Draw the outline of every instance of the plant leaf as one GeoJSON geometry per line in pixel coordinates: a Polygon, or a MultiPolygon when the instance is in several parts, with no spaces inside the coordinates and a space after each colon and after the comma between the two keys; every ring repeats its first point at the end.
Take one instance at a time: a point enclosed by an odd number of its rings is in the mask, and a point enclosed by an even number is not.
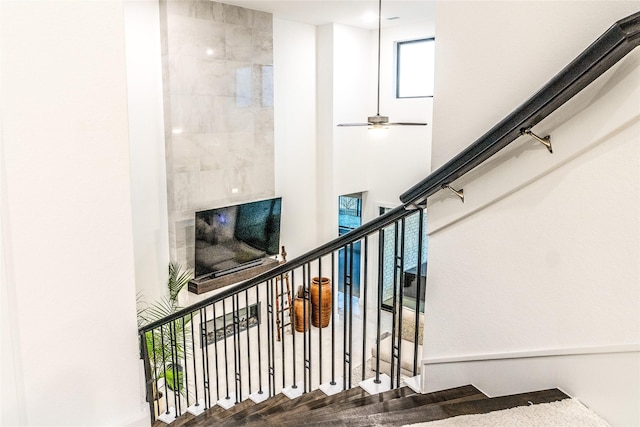
{"type": "Polygon", "coordinates": [[[173,301],[177,301],[178,295],[181,290],[186,286],[193,276],[191,271],[182,271],[182,266],[177,263],[171,262],[169,265],[168,287],[169,291],[169,298],[173,301]]]}

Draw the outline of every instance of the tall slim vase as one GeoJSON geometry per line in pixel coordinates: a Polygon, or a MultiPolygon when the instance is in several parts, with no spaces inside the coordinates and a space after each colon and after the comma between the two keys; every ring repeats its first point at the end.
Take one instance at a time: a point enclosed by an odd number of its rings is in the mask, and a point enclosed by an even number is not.
{"type": "Polygon", "coordinates": [[[327,327],[331,318],[332,304],[332,299],[331,280],[326,277],[313,277],[310,289],[312,312],[311,322],[314,327],[327,327]]]}

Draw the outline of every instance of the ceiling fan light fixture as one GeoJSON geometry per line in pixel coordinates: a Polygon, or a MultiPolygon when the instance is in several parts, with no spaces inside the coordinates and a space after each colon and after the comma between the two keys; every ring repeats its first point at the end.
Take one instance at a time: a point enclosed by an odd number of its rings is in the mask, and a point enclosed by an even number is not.
{"type": "Polygon", "coordinates": [[[379,126],[390,123],[389,122],[389,117],[387,116],[382,116],[378,114],[377,115],[368,117],[368,123],[374,126],[379,126]]]}
{"type": "MultiPolygon", "coordinates": [[[[378,36],[377,59],[377,106],[376,115],[368,117],[367,123],[346,123],[338,124],[339,127],[350,126],[369,126],[369,129],[373,129],[386,128],[390,125],[403,126],[423,126],[428,123],[413,123],[407,122],[389,123],[389,117],[380,115],[380,71],[381,53],[380,55],[381,47],[381,24],[382,16],[381,12],[382,4],[382,0],[378,0],[378,13],[377,17],[378,21],[378,36]]],[[[398,19],[398,17],[392,17],[391,19],[398,19]]]]}
{"type": "Polygon", "coordinates": [[[381,124],[371,124],[367,129],[371,132],[370,135],[376,138],[381,138],[385,137],[388,133],[389,129],[389,126],[381,124]]]}

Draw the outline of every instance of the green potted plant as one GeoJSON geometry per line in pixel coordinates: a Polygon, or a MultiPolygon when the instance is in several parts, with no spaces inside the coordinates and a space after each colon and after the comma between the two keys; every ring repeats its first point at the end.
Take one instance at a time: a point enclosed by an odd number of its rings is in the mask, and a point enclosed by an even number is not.
{"type": "MultiPolygon", "coordinates": [[[[156,328],[152,331],[147,332],[145,336],[151,369],[151,373],[154,379],[154,390],[158,379],[164,378],[166,386],[170,389],[184,394],[186,390],[184,386],[184,369],[180,362],[186,361],[191,342],[191,316],[185,316],[174,321],[161,328],[156,328]]],[[[193,276],[191,271],[183,269],[181,265],[173,262],[169,264],[167,286],[169,294],[147,307],[138,309],[138,325],[143,326],[172,315],[181,309],[178,303],[178,296],[181,290],[186,286],[193,276]]]]}

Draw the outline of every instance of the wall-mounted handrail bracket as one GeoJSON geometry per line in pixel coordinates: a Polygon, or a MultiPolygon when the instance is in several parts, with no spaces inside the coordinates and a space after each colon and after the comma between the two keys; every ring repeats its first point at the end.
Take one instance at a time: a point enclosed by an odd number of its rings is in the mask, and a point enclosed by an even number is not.
{"type": "Polygon", "coordinates": [[[448,189],[453,192],[456,196],[460,198],[460,199],[464,204],[464,191],[463,189],[457,190],[453,188],[448,184],[443,184],[441,188],[444,189],[448,189]]]}
{"type": "Polygon", "coordinates": [[[427,201],[428,200],[424,199],[422,200],[413,202],[405,207],[407,208],[405,209],[412,210],[426,209],[427,205],[427,201]]]}
{"type": "Polygon", "coordinates": [[[550,153],[553,153],[552,147],[550,139],[550,136],[548,135],[542,138],[537,135],[531,131],[531,128],[524,128],[519,132],[523,135],[525,134],[530,136],[542,144],[547,148],[550,153]]]}

